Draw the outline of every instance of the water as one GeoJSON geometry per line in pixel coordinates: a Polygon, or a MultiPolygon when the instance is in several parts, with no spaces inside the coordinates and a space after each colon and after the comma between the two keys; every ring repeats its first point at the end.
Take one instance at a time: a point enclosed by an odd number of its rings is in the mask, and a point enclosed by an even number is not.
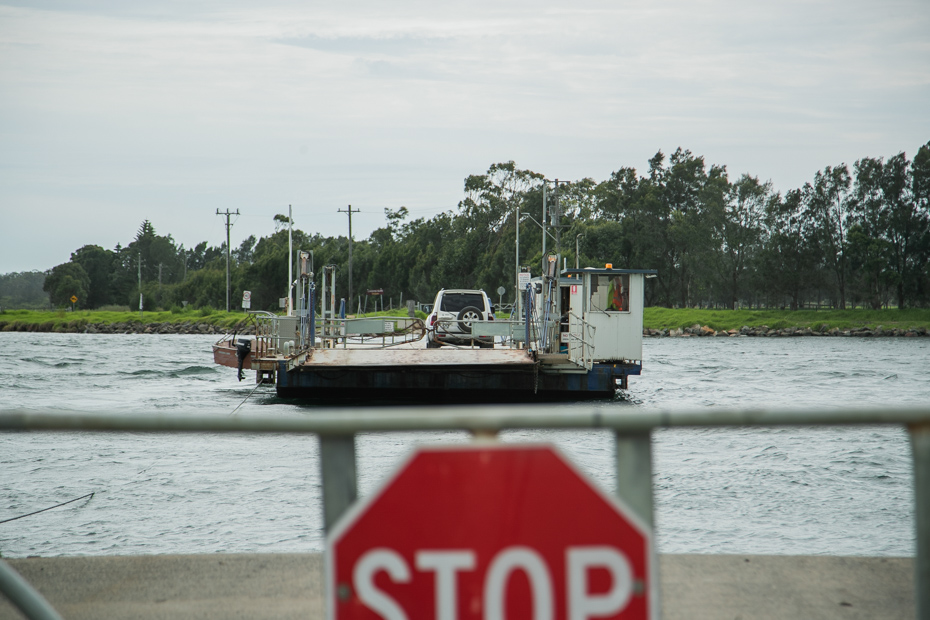
{"type": "MultiPolygon", "coordinates": [[[[81,433],[0,433],[0,522],[93,492],[94,498],[0,525],[0,553],[5,557],[118,554],[245,552],[306,552],[322,550],[318,448],[314,437],[274,436],[103,434],[81,433]]],[[[908,436],[902,428],[879,427],[667,429],[655,432],[657,549],[664,553],[746,553],[905,556],[914,555],[912,476],[908,436]]],[[[647,339],[644,376],[632,379],[626,399],[615,403],[619,408],[684,407],[831,407],[841,405],[923,405],[930,402],[930,339],[647,339]]],[[[244,401],[239,414],[300,417],[313,415],[314,408],[276,399],[271,389],[236,381],[234,370],[212,365],[211,336],[103,335],[1,333],[2,407],[43,411],[196,413],[226,417],[244,401]]],[[[608,432],[516,431],[503,434],[506,441],[553,441],[604,488],[613,488],[612,441],[608,432]]],[[[417,443],[463,441],[463,433],[365,434],[358,439],[360,493],[369,494],[392,466],[417,443]]]]}

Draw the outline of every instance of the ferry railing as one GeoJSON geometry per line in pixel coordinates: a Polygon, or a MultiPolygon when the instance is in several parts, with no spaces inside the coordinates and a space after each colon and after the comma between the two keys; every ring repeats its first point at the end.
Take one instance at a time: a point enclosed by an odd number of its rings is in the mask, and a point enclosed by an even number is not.
{"type": "MultiPolygon", "coordinates": [[[[902,425],[909,433],[913,465],[916,538],[915,593],[918,620],[930,620],[930,432],[930,408],[813,409],[767,410],[632,410],[611,405],[595,404],[569,409],[553,406],[495,406],[447,408],[425,407],[406,409],[318,409],[312,415],[296,418],[186,414],[165,415],[148,412],[110,414],[57,413],[13,410],[0,412],[0,432],[90,431],[113,432],[280,434],[314,434],[319,436],[324,530],[328,531],[358,498],[355,438],[358,433],[425,431],[470,431],[474,436],[485,438],[510,429],[608,429],[614,433],[615,492],[650,528],[654,527],[652,432],[656,429],[686,427],[715,427],[881,425],[902,425]]],[[[10,577],[10,570],[0,559],[0,590],[30,618],[57,618],[51,606],[43,607],[41,596],[25,583],[10,577]],[[34,605],[27,609],[19,601],[34,605]]]]}
{"type": "Polygon", "coordinates": [[[333,348],[340,345],[345,349],[350,344],[384,347],[416,341],[425,335],[425,325],[421,319],[401,316],[380,315],[370,317],[322,319],[321,332],[322,347],[333,348]]]}
{"type": "Polygon", "coordinates": [[[590,371],[593,366],[594,348],[594,343],[593,339],[597,328],[587,321],[584,317],[580,316],[573,312],[570,312],[567,336],[569,341],[567,347],[570,360],[590,371]],[[573,326],[578,331],[572,331],[573,326]]]}
{"type": "MultiPolygon", "coordinates": [[[[271,313],[265,311],[252,313],[255,319],[255,343],[254,352],[259,357],[267,357],[276,355],[281,349],[281,343],[284,338],[279,334],[280,324],[277,316],[271,313]]],[[[293,340],[294,336],[292,334],[290,340],[293,340]]]]}
{"type": "MultiPolygon", "coordinates": [[[[476,338],[481,337],[501,337],[500,343],[514,349],[525,340],[526,327],[523,320],[507,319],[496,319],[492,320],[476,320],[471,322],[470,335],[476,338]]],[[[467,333],[452,331],[451,327],[459,322],[457,319],[440,319],[436,322],[446,332],[463,338],[467,333]]],[[[536,337],[535,325],[531,324],[531,339],[536,337]]]]}

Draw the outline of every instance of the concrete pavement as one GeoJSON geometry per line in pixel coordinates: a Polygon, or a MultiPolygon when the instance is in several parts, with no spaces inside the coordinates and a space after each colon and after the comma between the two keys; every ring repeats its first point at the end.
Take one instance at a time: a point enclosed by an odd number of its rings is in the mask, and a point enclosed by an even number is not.
{"type": "MultiPolygon", "coordinates": [[[[8,563],[39,590],[66,620],[100,619],[129,620],[194,619],[322,619],[324,615],[323,566],[321,554],[214,554],[202,555],[121,556],[7,559],[8,563]]],[[[662,618],[669,620],[913,619],[915,615],[914,558],[884,558],[797,556],[661,555],[659,561],[662,618]]],[[[22,616],[0,595],[0,620],[19,620],[22,616]]]]}

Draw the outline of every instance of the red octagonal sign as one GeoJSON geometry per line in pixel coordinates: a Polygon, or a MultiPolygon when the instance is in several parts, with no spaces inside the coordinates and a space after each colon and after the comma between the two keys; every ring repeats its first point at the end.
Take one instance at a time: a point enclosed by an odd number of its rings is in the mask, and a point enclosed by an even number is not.
{"type": "Polygon", "coordinates": [[[581,620],[599,618],[649,618],[657,615],[651,586],[654,582],[651,532],[615,498],[600,491],[551,446],[496,444],[427,448],[416,450],[375,494],[354,506],[328,536],[326,555],[327,602],[329,618],[394,620],[432,618],[437,620],[494,619],[581,620]]]}

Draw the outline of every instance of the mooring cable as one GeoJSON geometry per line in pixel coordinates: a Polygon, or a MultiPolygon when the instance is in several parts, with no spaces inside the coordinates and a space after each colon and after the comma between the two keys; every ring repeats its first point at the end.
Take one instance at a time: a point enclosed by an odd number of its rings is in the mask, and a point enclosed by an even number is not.
{"type": "Polygon", "coordinates": [[[37,514],[59,507],[87,498],[91,498],[95,495],[95,491],[85,495],[53,506],[29,513],[0,521],[0,524],[12,521],[37,514]]]}
{"type": "Polygon", "coordinates": [[[235,414],[238,410],[254,393],[263,383],[259,382],[256,385],[245,398],[229,415],[235,414]]]}

